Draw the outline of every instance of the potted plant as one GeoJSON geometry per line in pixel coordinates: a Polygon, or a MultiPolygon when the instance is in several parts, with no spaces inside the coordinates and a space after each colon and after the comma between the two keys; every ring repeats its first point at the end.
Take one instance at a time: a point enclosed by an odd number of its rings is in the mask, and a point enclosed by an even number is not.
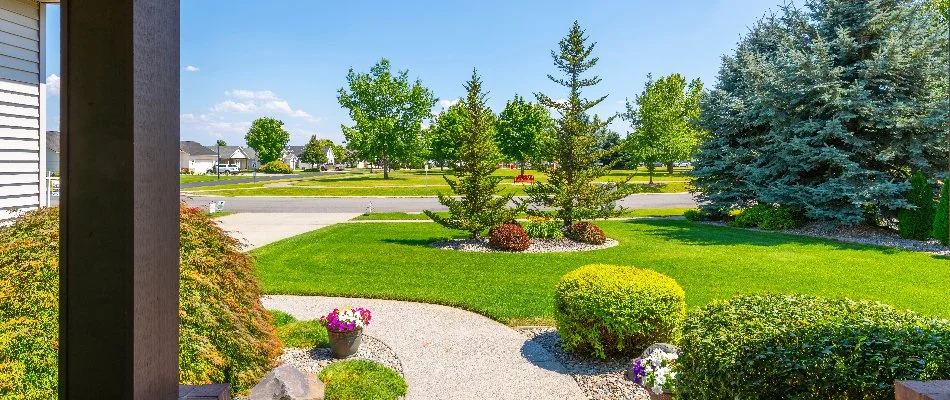
{"type": "Polygon", "coordinates": [[[652,351],[648,356],[637,359],[631,368],[629,375],[634,382],[646,388],[649,393],[651,400],[671,400],[675,391],[675,382],[677,377],[677,373],[673,371],[675,363],[678,357],[676,353],[666,352],[658,348],[652,351]]]}
{"type": "Polygon", "coordinates": [[[329,340],[334,357],[339,358],[347,358],[357,353],[361,342],[361,336],[363,328],[369,324],[371,319],[371,314],[368,309],[347,307],[342,309],[335,309],[326,316],[321,318],[321,321],[328,331],[329,340]]]}

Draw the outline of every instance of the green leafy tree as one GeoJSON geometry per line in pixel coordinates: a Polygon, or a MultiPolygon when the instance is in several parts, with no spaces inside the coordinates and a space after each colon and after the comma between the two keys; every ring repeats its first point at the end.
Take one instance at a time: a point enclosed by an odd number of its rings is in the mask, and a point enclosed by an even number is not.
{"type": "Polygon", "coordinates": [[[514,194],[502,194],[499,184],[503,178],[499,176],[494,176],[499,158],[497,146],[493,139],[495,132],[495,116],[485,103],[486,94],[482,92],[482,82],[474,69],[472,77],[465,85],[467,97],[460,102],[461,134],[459,153],[459,163],[454,169],[455,179],[443,176],[457,198],[440,193],[439,202],[449,208],[449,217],[443,217],[431,211],[424,211],[432,220],[448,228],[462,230],[470,233],[473,238],[478,238],[483,230],[494,227],[514,218],[520,211],[520,207],[511,209],[508,205],[514,194]]]}
{"type": "Polygon", "coordinates": [[[935,215],[933,229],[933,237],[944,245],[950,244],[950,192],[948,192],[950,185],[945,181],[943,185],[939,202],[935,215]]]}
{"type": "Polygon", "coordinates": [[[340,88],[337,98],[343,108],[349,109],[349,114],[355,123],[353,127],[342,126],[349,147],[358,151],[360,157],[370,161],[378,161],[382,166],[385,180],[389,178],[389,169],[396,164],[418,161],[422,153],[422,123],[430,117],[432,108],[437,100],[429,89],[423,87],[420,80],[410,83],[407,70],[392,74],[389,60],[383,59],[367,73],[357,73],[351,68],[347,76],[348,88],[340,88]]]}
{"type": "Polygon", "coordinates": [[[464,131],[464,119],[465,111],[461,102],[452,105],[447,109],[440,112],[433,121],[427,132],[428,136],[427,141],[429,152],[429,158],[434,161],[438,162],[440,166],[449,165],[453,166],[459,161],[464,131]]]}
{"type": "Polygon", "coordinates": [[[345,147],[338,145],[333,145],[332,150],[334,157],[336,163],[342,163],[346,161],[347,156],[345,147]]]}
{"type": "Polygon", "coordinates": [[[312,136],[306,145],[300,159],[302,162],[314,165],[324,164],[328,162],[326,153],[323,150],[323,141],[317,139],[316,135],[312,135],[312,136]]]}
{"type": "Polygon", "coordinates": [[[536,162],[541,158],[542,140],[553,136],[553,130],[554,124],[549,112],[543,105],[526,101],[520,95],[515,95],[514,99],[508,102],[499,117],[496,138],[501,154],[508,160],[518,162],[521,167],[521,174],[525,174],[525,162],[536,162]]]}
{"type": "Polygon", "coordinates": [[[548,183],[538,183],[526,188],[529,215],[548,216],[552,214],[567,226],[584,219],[603,218],[619,215],[622,210],[615,205],[616,201],[630,194],[633,190],[628,178],[624,181],[599,184],[594,181],[608,172],[611,166],[596,166],[597,161],[607,153],[599,148],[597,132],[606,128],[613,118],[603,120],[591,118],[587,112],[604,100],[607,95],[591,101],[581,97],[583,88],[594,86],[602,80],[597,77],[584,77],[585,73],[597,64],[599,58],[591,57],[595,44],[587,44],[587,37],[576,20],[568,35],[560,41],[558,50],[551,53],[555,66],[566,76],[560,79],[549,74],[549,79],[569,89],[567,101],[556,101],[544,94],[536,94],[539,103],[558,112],[561,116],[556,122],[550,157],[552,165],[543,169],[548,175],[548,183]]]}
{"type": "Polygon", "coordinates": [[[760,203],[783,205],[802,212],[809,218],[851,225],[865,220],[865,208],[888,214],[905,207],[910,171],[920,171],[931,177],[946,166],[946,38],[933,33],[933,17],[914,1],[871,1],[809,0],[803,9],[785,5],[779,14],[762,19],[739,44],[735,54],[724,57],[716,87],[702,99],[700,125],[708,131],[695,158],[694,171],[697,200],[707,214],[723,214],[728,210],[760,203]]]}
{"type": "Polygon", "coordinates": [[[282,158],[285,149],[290,137],[289,133],[283,128],[284,123],[276,119],[267,117],[263,117],[253,121],[251,126],[245,137],[246,144],[256,151],[261,164],[265,164],[282,158]]]}
{"type": "Polygon", "coordinates": [[[918,172],[911,180],[911,189],[908,194],[907,201],[913,208],[905,208],[900,210],[898,214],[899,227],[899,232],[902,237],[917,240],[924,240],[929,239],[933,231],[934,221],[934,197],[933,190],[923,173],[918,172]]]}
{"type": "Polygon", "coordinates": [[[673,162],[691,159],[698,144],[701,131],[694,123],[699,114],[699,102],[703,93],[703,86],[700,80],[696,79],[688,83],[684,77],[679,74],[673,74],[655,80],[649,75],[643,92],[637,96],[634,102],[627,101],[623,118],[631,123],[633,130],[628,136],[625,149],[630,158],[645,162],[652,185],[657,162],[667,164],[668,173],[673,174],[673,162]]]}
{"type": "Polygon", "coordinates": [[[227,146],[227,143],[222,139],[218,139],[216,142],[216,146],[227,146]]]}

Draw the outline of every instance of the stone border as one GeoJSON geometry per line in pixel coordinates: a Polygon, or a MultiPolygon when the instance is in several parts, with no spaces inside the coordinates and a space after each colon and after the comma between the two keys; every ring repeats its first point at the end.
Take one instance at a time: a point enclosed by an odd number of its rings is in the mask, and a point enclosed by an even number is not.
{"type": "Polygon", "coordinates": [[[494,248],[489,245],[487,239],[454,239],[430,243],[430,247],[445,250],[466,252],[499,253],[517,254],[530,253],[536,254],[543,253],[562,253],[581,252],[599,250],[615,247],[619,245],[619,242],[613,239],[606,239],[605,243],[600,245],[595,245],[573,241],[565,238],[560,239],[530,239],[531,244],[527,250],[521,252],[500,250],[494,248]]]}

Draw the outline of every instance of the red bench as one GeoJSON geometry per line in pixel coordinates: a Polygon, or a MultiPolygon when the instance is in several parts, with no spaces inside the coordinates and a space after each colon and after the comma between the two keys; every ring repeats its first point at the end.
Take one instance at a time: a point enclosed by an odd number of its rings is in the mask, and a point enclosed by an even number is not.
{"type": "Polygon", "coordinates": [[[519,175],[514,178],[514,183],[534,183],[534,176],[532,175],[519,175]]]}

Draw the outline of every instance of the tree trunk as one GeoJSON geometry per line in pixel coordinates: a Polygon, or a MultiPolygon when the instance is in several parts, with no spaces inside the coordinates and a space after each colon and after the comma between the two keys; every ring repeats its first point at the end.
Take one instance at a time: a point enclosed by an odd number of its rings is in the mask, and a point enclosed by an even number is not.
{"type": "Polygon", "coordinates": [[[389,177],[389,161],[387,156],[382,159],[383,163],[383,172],[384,176],[383,179],[388,181],[389,177]]]}
{"type": "Polygon", "coordinates": [[[521,168],[521,175],[525,175],[525,163],[523,160],[520,164],[521,168]]]}
{"type": "Polygon", "coordinates": [[[674,165],[672,162],[668,162],[666,165],[668,174],[671,175],[675,174],[674,173],[674,165]]]}
{"type": "Polygon", "coordinates": [[[653,177],[655,169],[655,165],[654,167],[652,163],[648,166],[649,181],[649,185],[653,185],[654,183],[653,177]]]}

